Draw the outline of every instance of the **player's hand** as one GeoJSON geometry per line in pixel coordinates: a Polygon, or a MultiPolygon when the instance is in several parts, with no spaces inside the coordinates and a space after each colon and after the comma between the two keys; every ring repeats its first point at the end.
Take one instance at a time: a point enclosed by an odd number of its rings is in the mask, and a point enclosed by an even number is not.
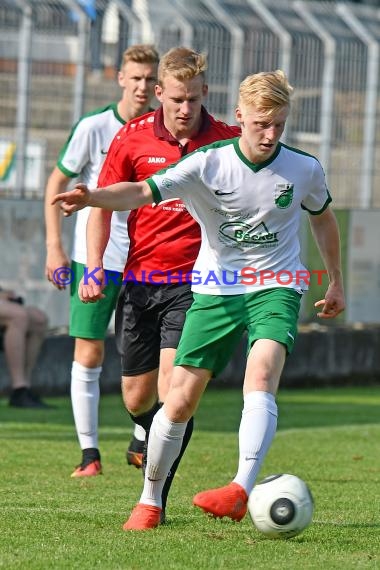
{"type": "Polygon", "coordinates": [[[88,187],[84,184],[78,183],[72,191],[61,193],[56,195],[52,201],[52,205],[57,204],[55,203],[60,202],[60,207],[64,214],[64,216],[69,216],[73,213],[77,211],[82,209],[88,205],[90,198],[90,193],[88,187]]]}
{"type": "Polygon", "coordinates": [[[97,271],[86,268],[87,271],[82,279],[81,279],[78,290],[78,294],[80,299],[83,303],[94,303],[107,296],[103,293],[103,289],[106,287],[104,270],[100,267],[96,270],[97,271]]]}
{"type": "Polygon", "coordinates": [[[318,312],[317,315],[319,318],[328,319],[334,318],[340,314],[345,308],[345,302],[343,288],[341,285],[330,284],[327,291],[324,299],[318,301],[313,305],[316,307],[322,307],[322,311],[318,312]]]}
{"type": "Polygon", "coordinates": [[[45,267],[45,275],[48,281],[59,290],[65,290],[67,285],[71,284],[72,278],[72,271],[70,267],[70,261],[65,252],[62,248],[48,248],[45,267]]]}

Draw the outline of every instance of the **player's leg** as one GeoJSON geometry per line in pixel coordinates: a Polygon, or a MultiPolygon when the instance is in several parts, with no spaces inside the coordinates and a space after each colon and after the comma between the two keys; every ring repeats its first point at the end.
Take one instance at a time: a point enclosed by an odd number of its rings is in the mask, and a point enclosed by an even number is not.
{"type": "Polygon", "coordinates": [[[264,458],[271,444],[276,431],[277,423],[277,408],[274,395],[278,384],[285,357],[285,348],[279,343],[269,340],[258,340],[251,349],[248,360],[244,384],[244,404],[239,431],[239,464],[237,473],[232,482],[224,487],[208,490],[197,494],[193,500],[194,504],[215,517],[222,517],[226,516],[239,522],[246,514],[248,497],[264,458]]]}
{"type": "Polygon", "coordinates": [[[194,498],[194,503],[215,516],[228,516],[236,520],[241,520],[245,514],[248,497],[254,485],[260,468],[273,440],[277,425],[277,407],[275,398],[287,352],[291,351],[296,334],[300,297],[295,291],[284,289],[263,292],[247,296],[244,305],[248,328],[250,349],[244,382],[244,404],[239,432],[239,459],[238,470],[233,482],[224,487],[200,493],[194,498]]]}
{"type": "Polygon", "coordinates": [[[155,415],[150,432],[148,446],[147,461],[143,491],[139,503],[133,510],[130,517],[124,526],[124,530],[143,530],[154,528],[159,525],[162,509],[162,491],[170,469],[181,450],[183,437],[189,420],[194,413],[211,375],[209,370],[178,366],[174,370],[172,380],[164,405],[155,415]]]}
{"type": "MultiPolygon", "coordinates": [[[[190,285],[187,284],[183,285],[169,285],[163,286],[162,296],[163,300],[159,318],[161,325],[160,333],[161,337],[160,365],[159,367],[158,386],[159,402],[164,402],[169,389],[174,367],[174,362],[177,348],[179,344],[185,322],[186,314],[193,302],[193,296],[190,285]]],[[[184,435],[180,452],[170,470],[162,492],[162,522],[165,518],[165,511],[169,492],[177,470],[192,436],[194,425],[194,420],[192,416],[188,422],[184,435]]]]}
{"type": "Polygon", "coordinates": [[[297,323],[301,297],[295,290],[283,288],[266,291],[250,296],[247,302],[249,318],[249,343],[250,349],[244,383],[244,405],[239,433],[239,467],[233,482],[241,485],[249,495],[253,487],[262,463],[268,451],[275,434],[277,426],[277,411],[276,396],[286,356],[292,350],[297,333],[297,323]]]}
{"type": "Polygon", "coordinates": [[[104,356],[104,340],[75,338],[74,358],[71,371],[71,400],[74,419],[79,444],[82,451],[82,459],[80,465],[72,472],[72,477],[80,477],[101,474],[101,459],[98,441],[98,413],[100,394],[99,382],[104,356]]]}
{"type": "Polygon", "coordinates": [[[79,442],[82,452],[82,461],[72,474],[73,478],[96,475],[101,473],[101,460],[98,441],[98,413],[100,393],[99,382],[104,356],[104,340],[120,289],[120,285],[110,280],[104,291],[106,297],[96,303],[83,304],[80,300],[77,293],[79,283],[84,271],[84,265],[73,262],[72,267],[75,278],[71,285],[70,310],[70,336],[75,337],[75,346],[71,374],[71,398],[75,425],[79,442]]]}
{"type": "MultiPolygon", "coordinates": [[[[135,426],[143,426],[145,437],[142,460],[144,471],[146,463],[146,452],[149,436],[151,424],[156,413],[162,405],[162,400],[157,400],[158,395],[157,390],[157,383],[158,369],[153,370],[153,371],[133,377],[123,376],[122,381],[122,389],[124,402],[134,422],[138,422],[135,426]]],[[[162,511],[161,522],[165,521],[165,510],[169,491],[179,464],[192,435],[193,427],[193,418],[190,419],[186,428],[180,453],[169,472],[168,476],[163,489],[162,500],[162,511]]],[[[172,373],[175,354],[175,349],[162,349],[160,355],[160,366],[159,373],[162,383],[167,382],[169,371],[172,373]]],[[[130,465],[132,462],[130,457],[134,449],[134,441],[132,440],[127,451],[127,460],[130,465]]],[[[166,394],[168,390],[161,390],[161,395],[166,394]]]]}
{"type": "Polygon", "coordinates": [[[140,439],[143,432],[150,427],[154,415],[158,408],[157,403],[158,396],[157,387],[159,360],[159,325],[155,313],[150,310],[151,294],[152,287],[137,283],[127,283],[120,292],[115,315],[115,327],[118,350],[121,356],[122,372],[122,392],[124,404],[135,425],[134,434],[126,452],[127,463],[138,467],[142,466],[142,455],[143,447],[136,437],[136,430],[140,428],[140,439]]]}
{"type": "Polygon", "coordinates": [[[144,490],[139,503],[124,526],[125,530],[153,528],[157,525],[161,510],[161,498],[159,494],[162,490],[165,483],[163,476],[169,471],[171,463],[180,452],[187,423],[186,420],[192,416],[205,387],[213,372],[218,373],[228,362],[239,341],[244,326],[241,320],[241,305],[232,316],[226,311],[222,297],[194,294],[194,302],[188,311],[181,338],[176,354],[174,370],[163,408],[155,416],[150,433],[144,490]]]}
{"type": "Polygon", "coordinates": [[[233,481],[243,487],[248,496],[252,489],[262,463],[268,451],[276,432],[277,426],[277,406],[275,398],[282,370],[285,362],[286,350],[284,345],[269,339],[259,339],[254,344],[249,353],[244,383],[244,403],[239,431],[239,463],[237,473],[233,481]]]}
{"type": "MultiPolygon", "coordinates": [[[[116,328],[120,351],[123,356],[123,399],[132,419],[146,430],[146,443],[149,436],[149,430],[155,414],[162,404],[162,400],[158,401],[157,376],[161,399],[165,395],[172,371],[176,348],[180,339],[186,312],[193,300],[190,286],[166,285],[161,286],[128,284],[120,294],[116,315],[116,328]]],[[[191,419],[187,427],[180,456],[172,468],[163,492],[163,503],[165,508],[168,493],[179,462],[191,436],[193,423],[191,419]]]]}
{"type": "Polygon", "coordinates": [[[124,404],[134,424],[134,430],[132,438],[126,451],[126,457],[128,465],[133,465],[138,468],[143,468],[143,454],[146,447],[147,433],[149,431],[154,415],[159,408],[157,401],[157,384],[158,370],[157,368],[149,372],[133,376],[122,376],[122,392],[124,404]],[[145,438],[142,441],[141,437],[145,438]]]}

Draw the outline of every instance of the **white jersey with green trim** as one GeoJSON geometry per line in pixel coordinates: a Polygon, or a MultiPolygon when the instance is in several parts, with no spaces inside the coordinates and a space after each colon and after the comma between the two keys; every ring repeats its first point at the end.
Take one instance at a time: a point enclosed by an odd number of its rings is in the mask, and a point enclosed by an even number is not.
{"type": "MultiPolygon", "coordinates": [[[[96,187],[101,169],[111,143],[116,134],[125,123],[118,113],[116,103],[112,103],[83,116],[73,128],[59,156],[57,165],[65,175],[72,178],[80,177],[80,181],[92,188],[96,187]]],[[[123,271],[128,254],[129,242],[127,227],[127,220],[129,212],[115,212],[112,214],[110,239],[103,257],[104,268],[119,272],[123,271]]],[[[86,248],[86,229],[90,208],[85,208],[77,213],[73,240],[72,259],[80,263],[86,264],[87,259],[86,248]]]]}
{"type": "Polygon", "coordinates": [[[147,179],[156,203],[178,197],[182,199],[190,213],[200,224],[202,235],[202,244],[192,274],[182,278],[191,279],[193,292],[218,295],[242,294],[258,289],[278,287],[290,287],[302,292],[308,288],[308,273],[300,259],[300,244],[298,234],[302,208],[317,216],[326,209],[331,199],[326,185],[324,172],[318,160],[314,157],[280,143],[271,159],[259,164],[252,164],[242,153],[239,146],[239,137],[205,146],[185,157],[175,165],[147,179]]]}

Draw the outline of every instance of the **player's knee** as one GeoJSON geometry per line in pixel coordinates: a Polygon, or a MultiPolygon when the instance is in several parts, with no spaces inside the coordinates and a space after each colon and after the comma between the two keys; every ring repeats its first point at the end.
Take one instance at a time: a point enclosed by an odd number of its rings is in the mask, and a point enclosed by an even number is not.
{"type": "Polygon", "coordinates": [[[146,382],[140,377],[122,377],[122,392],[124,404],[129,413],[137,416],[146,413],[154,406],[157,401],[157,387],[152,385],[150,382],[146,382]]]}
{"type": "Polygon", "coordinates": [[[134,416],[138,416],[146,413],[150,411],[153,407],[157,401],[157,396],[147,398],[140,394],[136,394],[125,396],[123,393],[123,398],[124,404],[129,413],[134,416]]]}
{"type": "Polygon", "coordinates": [[[75,343],[74,358],[75,361],[88,368],[95,368],[101,366],[103,362],[104,356],[104,345],[103,341],[90,339],[76,339],[75,343]]]}
{"type": "Polygon", "coordinates": [[[170,399],[168,398],[165,404],[165,410],[168,417],[172,422],[185,422],[189,420],[193,415],[196,407],[196,402],[184,397],[180,397],[182,398],[170,399]]]}

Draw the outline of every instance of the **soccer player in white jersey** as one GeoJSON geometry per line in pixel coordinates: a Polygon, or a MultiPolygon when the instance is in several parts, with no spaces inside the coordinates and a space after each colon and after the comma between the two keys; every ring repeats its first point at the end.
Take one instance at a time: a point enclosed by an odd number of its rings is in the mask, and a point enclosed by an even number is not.
{"type": "MultiPolygon", "coordinates": [[[[81,464],[72,472],[72,477],[86,477],[100,474],[102,469],[98,441],[99,379],[104,358],[104,339],[121,286],[122,274],[128,253],[129,241],[127,229],[127,211],[115,212],[112,217],[110,238],[104,258],[104,267],[110,274],[106,297],[98,303],[89,306],[82,303],[77,295],[78,284],[83,275],[86,262],[86,228],[90,207],[82,211],[77,215],[71,258],[71,265],[62,245],[60,209],[51,205],[53,197],[66,189],[71,179],[78,177],[91,186],[96,186],[99,174],[110,145],[115,135],[126,122],[149,111],[157,78],[158,54],[152,45],[132,45],[124,52],[117,82],[123,91],[119,102],[110,104],[83,116],[73,128],[59,156],[58,161],[48,180],[45,198],[46,239],[47,253],[45,274],[48,280],[60,290],[64,289],[67,277],[71,278],[70,317],[69,335],[75,338],[74,355],[71,374],[71,395],[74,419],[82,455],[81,464]]],[[[145,432],[139,425],[134,432],[134,446],[127,456],[128,462],[141,466],[145,432]]]]}
{"type": "MultiPolygon", "coordinates": [[[[192,274],[183,277],[193,281],[194,301],[187,314],[168,394],[163,407],[155,415],[150,433],[144,487],[141,497],[124,526],[124,530],[146,530],[159,525],[161,491],[169,469],[179,452],[187,421],[194,413],[210,378],[220,372],[227,363],[243,333],[247,330],[249,350],[243,390],[244,403],[239,432],[239,462],[234,480],[226,486],[198,493],[193,500],[194,504],[215,517],[228,517],[239,522],[246,514],[248,497],[254,485],[261,465],[275,435],[277,424],[277,407],[275,398],[286,356],[292,350],[296,336],[300,301],[308,282],[306,271],[300,260],[298,232],[302,208],[308,212],[312,231],[321,253],[329,277],[329,285],[323,299],[315,303],[320,318],[334,318],[345,308],[340,257],[340,239],[336,219],[329,205],[331,198],[327,188],[322,167],[316,158],[279,142],[290,108],[291,87],[284,73],[279,71],[250,75],[241,83],[236,117],[242,128],[241,137],[203,147],[179,162],[175,166],[140,183],[124,182],[93,191],[82,186],[55,199],[64,201],[61,206],[67,215],[86,204],[113,210],[130,208],[179,196],[201,226],[202,246],[192,274]]],[[[80,289],[80,297],[92,300],[92,289],[89,285],[80,289]]]]}

